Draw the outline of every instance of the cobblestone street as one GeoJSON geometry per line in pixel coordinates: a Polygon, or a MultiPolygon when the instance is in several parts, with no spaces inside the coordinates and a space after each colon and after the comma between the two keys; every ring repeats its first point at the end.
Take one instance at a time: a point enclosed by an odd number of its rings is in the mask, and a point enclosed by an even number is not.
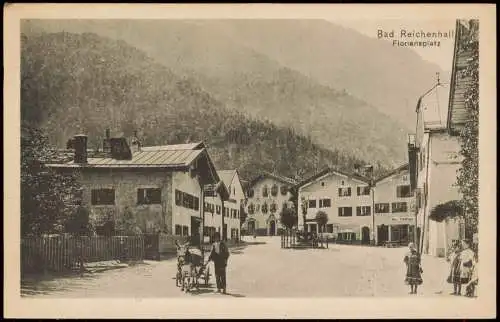
{"type": "MultiPolygon", "coordinates": [[[[405,267],[402,260],[407,248],[381,248],[341,245],[330,245],[329,249],[290,250],[280,249],[280,237],[257,237],[257,243],[243,247],[232,249],[227,273],[228,285],[228,296],[239,297],[335,297],[347,296],[368,297],[391,297],[414,296],[408,294],[408,288],[404,283],[405,267]]],[[[143,264],[79,277],[62,278],[36,283],[23,283],[22,292],[23,296],[72,298],[79,297],[130,297],[143,298],[154,297],[225,296],[215,293],[215,277],[210,278],[210,286],[192,294],[184,294],[175,284],[176,260],[172,259],[159,262],[147,261],[143,264]]],[[[424,256],[422,260],[424,284],[420,287],[417,296],[441,296],[436,293],[443,290],[442,296],[448,296],[450,285],[442,283],[446,276],[447,263],[442,259],[424,256]]],[[[211,263],[210,269],[213,273],[213,267],[211,263]]]]}

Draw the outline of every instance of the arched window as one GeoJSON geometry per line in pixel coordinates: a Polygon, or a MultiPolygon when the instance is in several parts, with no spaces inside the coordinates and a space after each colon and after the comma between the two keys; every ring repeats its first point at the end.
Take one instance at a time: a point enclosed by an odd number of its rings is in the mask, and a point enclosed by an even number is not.
{"type": "Polygon", "coordinates": [[[277,196],[278,192],[278,186],[275,184],[274,184],[271,189],[271,194],[273,197],[277,196]]]}
{"type": "Polygon", "coordinates": [[[254,214],[255,210],[255,208],[253,204],[251,202],[250,205],[248,207],[248,213],[250,214],[254,214]]]}
{"type": "Polygon", "coordinates": [[[280,191],[283,196],[285,196],[288,192],[288,187],[284,185],[283,184],[280,188],[280,191]]]}
{"type": "Polygon", "coordinates": [[[267,185],[263,187],[262,193],[263,197],[268,197],[269,193],[267,185]]]}
{"type": "Polygon", "coordinates": [[[254,191],[255,190],[252,189],[248,190],[248,196],[249,198],[253,198],[254,196],[254,191]]]}
{"type": "Polygon", "coordinates": [[[275,212],[276,214],[277,208],[277,204],[273,201],[270,206],[270,212],[274,214],[275,212]]]}
{"type": "Polygon", "coordinates": [[[257,204],[255,206],[255,212],[259,212],[260,210],[260,206],[261,205],[257,204]]]}
{"type": "Polygon", "coordinates": [[[263,205],[262,203],[261,210],[263,214],[267,214],[268,210],[268,206],[267,203],[264,203],[263,205]]]}

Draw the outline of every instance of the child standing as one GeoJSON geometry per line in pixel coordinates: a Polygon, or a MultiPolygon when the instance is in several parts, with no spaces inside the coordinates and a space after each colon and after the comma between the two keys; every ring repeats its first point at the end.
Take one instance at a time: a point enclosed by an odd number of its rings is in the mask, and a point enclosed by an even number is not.
{"type": "Polygon", "coordinates": [[[423,271],[421,267],[421,259],[420,255],[416,249],[414,243],[410,243],[408,246],[410,251],[405,255],[404,259],[407,269],[405,283],[410,286],[410,294],[416,294],[417,292],[418,285],[422,284],[423,282],[421,275],[423,271]]]}

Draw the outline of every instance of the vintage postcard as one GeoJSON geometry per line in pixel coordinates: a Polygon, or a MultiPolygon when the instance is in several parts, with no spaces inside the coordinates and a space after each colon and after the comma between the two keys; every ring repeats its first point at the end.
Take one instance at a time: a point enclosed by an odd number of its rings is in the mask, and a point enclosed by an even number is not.
{"type": "Polygon", "coordinates": [[[430,317],[467,318],[495,316],[496,237],[495,224],[496,124],[495,5],[228,5],[82,5],[25,5],[5,5],[4,98],[5,153],[4,280],[6,317],[298,318],[391,318],[430,317]]]}

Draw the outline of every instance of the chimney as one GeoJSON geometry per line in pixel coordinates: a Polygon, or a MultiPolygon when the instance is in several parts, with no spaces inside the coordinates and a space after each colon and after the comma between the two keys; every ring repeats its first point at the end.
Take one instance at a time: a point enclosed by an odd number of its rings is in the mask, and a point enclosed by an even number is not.
{"type": "Polygon", "coordinates": [[[74,157],[74,163],[83,164],[87,163],[87,136],[82,134],[80,135],[75,135],[73,139],[73,146],[75,150],[74,157]]]}
{"type": "Polygon", "coordinates": [[[142,151],[141,150],[141,144],[137,134],[137,132],[135,129],[134,134],[134,135],[131,140],[130,144],[131,152],[133,153],[142,151]]]}
{"type": "Polygon", "coordinates": [[[110,130],[109,128],[105,130],[105,137],[103,140],[103,152],[106,154],[110,155],[111,153],[110,133],[110,130]]]}

